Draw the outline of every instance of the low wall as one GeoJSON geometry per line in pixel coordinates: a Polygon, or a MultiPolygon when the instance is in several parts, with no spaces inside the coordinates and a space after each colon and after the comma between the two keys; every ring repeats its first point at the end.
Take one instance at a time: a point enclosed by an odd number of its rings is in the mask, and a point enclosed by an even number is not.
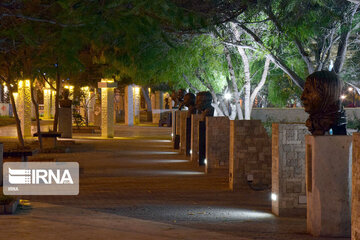
{"type": "Polygon", "coordinates": [[[271,139],[267,134],[265,129],[259,120],[232,120],[230,123],[230,140],[229,163],[229,186],[231,190],[238,190],[241,188],[248,187],[248,180],[255,186],[260,186],[264,187],[264,185],[269,186],[271,183],[271,139]]]}
{"type": "Polygon", "coordinates": [[[226,169],[226,175],[229,167],[229,121],[230,121],[228,117],[206,117],[206,162],[207,160],[206,167],[206,172],[208,173],[215,169],[226,169]]]}
{"type": "Polygon", "coordinates": [[[276,123],[272,125],[272,206],[272,211],[275,215],[282,216],[306,216],[306,195],[305,160],[305,135],[309,133],[305,125],[303,124],[278,124],[276,123]]]}
{"type": "Polygon", "coordinates": [[[197,164],[198,164],[199,152],[199,121],[200,121],[202,116],[199,114],[192,114],[191,117],[191,161],[197,164]]]}
{"type": "MultiPolygon", "coordinates": [[[[304,110],[303,108],[253,108],[251,114],[251,118],[255,120],[260,120],[263,122],[269,121],[276,122],[292,122],[301,123],[305,122],[308,117],[308,115],[304,110]]],[[[345,108],[346,114],[348,120],[353,120],[355,115],[359,120],[360,118],[360,108],[345,108]]]]}

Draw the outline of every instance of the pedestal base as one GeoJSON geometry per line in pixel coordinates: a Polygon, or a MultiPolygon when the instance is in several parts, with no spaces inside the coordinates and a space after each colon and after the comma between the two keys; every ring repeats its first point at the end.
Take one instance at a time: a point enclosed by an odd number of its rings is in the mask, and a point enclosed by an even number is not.
{"type": "Polygon", "coordinates": [[[307,228],[309,233],[315,236],[342,237],[350,237],[351,228],[350,205],[349,163],[351,140],[351,136],[308,136],[306,138],[306,166],[307,210],[307,228]]]}
{"type": "Polygon", "coordinates": [[[59,108],[59,132],[61,132],[61,137],[64,138],[72,138],[72,112],[71,108],[59,108]]]}

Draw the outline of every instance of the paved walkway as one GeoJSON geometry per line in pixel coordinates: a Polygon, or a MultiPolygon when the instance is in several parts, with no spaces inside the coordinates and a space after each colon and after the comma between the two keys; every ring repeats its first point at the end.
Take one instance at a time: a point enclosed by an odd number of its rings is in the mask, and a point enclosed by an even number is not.
{"type": "MultiPolygon", "coordinates": [[[[36,155],[34,158],[54,158],[58,161],[78,161],[81,167],[80,184],[80,194],[76,196],[23,196],[31,202],[31,206],[25,206],[12,216],[0,216],[0,239],[150,239],[277,239],[281,240],[298,239],[304,240],[328,238],[313,238],[306,234],[306,220],[301,218],[278,218],[270,213],[270,191],[256,192],[249,189],[233,193],[228,190],[226,177],[218,175],[204,175],[204,169],[193,165],[184,157],[171,148],[170,128],[145,127],[128,127],[117,125],[114,139],[101,139],[99,134],[91,135],[82,134],[75,135],[75,144],[70,146],[70,153],[36,155]]],[[[0,127],[0,136],[4,134],[0,127]]]]}

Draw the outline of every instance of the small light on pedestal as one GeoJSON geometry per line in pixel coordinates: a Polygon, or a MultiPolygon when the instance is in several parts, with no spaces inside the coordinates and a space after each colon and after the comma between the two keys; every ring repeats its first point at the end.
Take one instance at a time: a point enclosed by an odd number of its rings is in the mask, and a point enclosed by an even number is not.
{"type": "Polygon", "coordinates": [[[192,150],[190,150],[189,154],[190,152],[190,156],[192,154],[192,150]]]}
{"type": "Polygon", "coordinates": [[[354,90],[352,89],[354,88],[350,87],[349,86],[348,91],[352,92],[354,90]]]}
{"type": "Polygon", "coordinates": [[[204,164],[207,165],[207,159],[204,159],[204,164]]]}
{"type": "Polygon", "coordinates": [[[343,100],[347,97],[345,95],[341,95],[340,99],[341,97],[341,100],[343,100]]]}
{"type": "Polygon", "coordinates": [[[273,201],[277,201],[277,195],[275,193],[271,193],[271,200],[273,201]]]}

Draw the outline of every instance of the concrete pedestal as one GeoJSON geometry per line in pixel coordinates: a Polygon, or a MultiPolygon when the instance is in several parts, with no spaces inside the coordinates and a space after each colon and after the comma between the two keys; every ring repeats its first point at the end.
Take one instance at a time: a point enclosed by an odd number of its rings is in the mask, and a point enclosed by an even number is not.
{"type": "Polygon", "coordinates": [[[97,99],[95,104],[94,107],[94,126],[99,126],[100,128],[101,124],[101,103],[99,99],[97,99]]]}
{"type": "Polygon", "coordinates": [[[135,122],[134,115],[134,107],[133,100],[134,102],[133,90],[133,86],[135,85],[128,85],[130,86],[126,86],[125,91],[125,125],[132,126],[133,126],[135,122]]]}
{"type": "Polygon", "coordinates": [[[187,111],[180,111],[180,152],[181,154],[185,154],[186,150],[186,135],[187,117],[187,111]]]}
{"type": "Polygon", "coordinates": [[[315,236],[340,237],[350,237],[351,229],[350,209],[349,160],[350,155],[349,151],[351,144],[351,136],[314,136],[306,135],[306,175],[307,197],[307,228],[309,233],[315,236]]]}
{"type": "Polygon", "coordinates": [[[309,133],[306,126],[303,124],[279,124],[277,123],[272,125],[272,212],[278,216],[306,216],[306,202],[305,159],[305,135],[309,133]]]}
{"type": "Polygon", "coordinates": [[[201,119],[201,115],[199,114],[192,114],[191,117],[191,161],[198,164],[199,154],[199,135],[198,137],[199,131],[199,123],[201,119]]]}
{"type": "Polygon", "coordinates": [[[163,92],[159,91],[155,91],[155,92],[152,96],[152,119],[153,123],[158,124],[161,118],[162,112],[164,109],[164,97],[163,92]]]}
{"type": "Polygon", "coordinates": [[[250,184],[257,188],[267,188],[271,183],[271,140],[262,124],[260,120],[232,120],[230,123],[230,139],[229,162],[229,188],[234,191],[244,188],[248,189],[250,184]]]}
{"type": "Polygon", "coordinates": [[[216,169],[226,169],[226,175],[228,174],[229,164],[229,125],[230,121],[228,117],[206,117],[206,169],[206,174],[216,169]]]}
{"type": "Polygon", "coordinates": [[[50,119],[51,117],[51,92],[50,85],[49,87],[47,83],[46,82],[46,87],[48,88],[44,89],[44,113],[43,118],[46,119],[50,119]]]}
{"type": "Polygon", "coordinates": [[[174,137],[174,149],[180,149],[180,131],[181,133],[180,126],[180,115],[181,111],[180,110],[176,110],[178,111],[175,111],[175,131],[176,133],[174,137]]]}
{"type": "Polygon", "coordinates": [[[59,132],[61,132],[61,137],[64,138],[72,138],[72,111],[71,107],[67,107],[65,108],[59,108],[59,132]]]}
{"type": "Polygon", "coordinates": [[[98,87],[101,88],[101,120],[101,133],[102,137],[109,138],[113,138],[114,136],[114,126],[115,122],[114,117],[114,89],[117,85],[116,83],[104,80],[101,80],[103,81],[98,83],[98,87]]]}
{"type": "Polygon", "coordinates": [[[354,133],[353,136],[353,141],[352,164],[352,193],[351,216],[351,224],[352,228],[351,239],[356,240],[360,240],[360,133],[354,133]]]}

